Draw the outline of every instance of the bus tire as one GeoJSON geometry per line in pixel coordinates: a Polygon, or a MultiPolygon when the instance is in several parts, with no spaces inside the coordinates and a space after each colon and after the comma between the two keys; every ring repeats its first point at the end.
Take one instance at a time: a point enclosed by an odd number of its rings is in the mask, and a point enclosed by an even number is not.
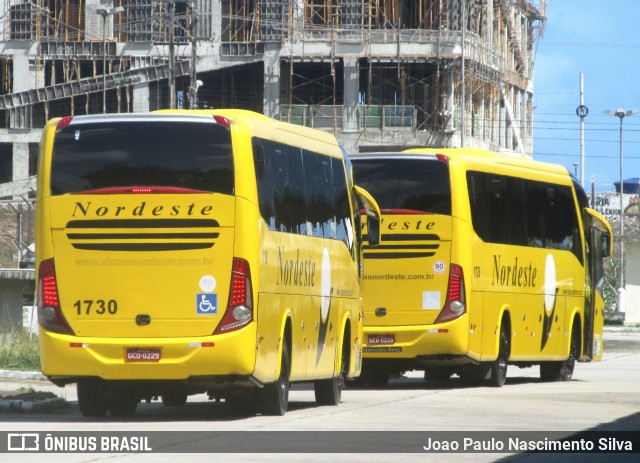
{"type": "Polygon", "coordinates": [[[344,343],[341,353],[340,367],[338,376],[330,379],[314,381],[314,386],[315,398],[318,405],[322,405],[335,406],[339,404],[341,400],[341,393],[347,373],[348,365],[348,346],[344,343]]]}
{"type": "Polygon", "coordinates": [[[580,338],[578,332],[580,324],[574,323],[571,334],[570,343],[570,348],[569,357],[563,361],[558,361],[544,362],[540,364],[540,376],[543,381],[571,381],[575,367],[575,364],[580,352],[580,338]]]}
{"type": "Polygon", "coordinates": [[[495,361],[491,363],[489,385],[496,387],[502,387],[506,381],[508,362],[510,354],[510,342],[507,322],[506,324],[504,320],[502,321],[500,330],[499,347],[498,357],[495,361]]]}
{"type": "Polygon", "coordinates": [[[109,403],[100,386],[100,380],[96,379],[80,379],[77,384],[77,395],[79,408],[82,415],[86,417],[105,417],[109,409],[109,403]]]}
{"type": "Polygon", "coordinates": [[[290,364],[288,347],[288,343],[285,337],[282,346],[282,354],[280,373],[278,379],[273,383],[265,384],[260,394],[260,407],[263,414],[273,416],[283,416],[286,412],[288,407],[289,385],[289,378],[290,364]]]}

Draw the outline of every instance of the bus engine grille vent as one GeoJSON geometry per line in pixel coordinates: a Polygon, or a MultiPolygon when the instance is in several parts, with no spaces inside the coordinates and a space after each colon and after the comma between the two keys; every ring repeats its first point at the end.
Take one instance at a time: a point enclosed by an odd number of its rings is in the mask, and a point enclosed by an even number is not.
{"type": "Polygon", "coordinates": [[[217,221],[212,219],[107,219],[103,220],[73,220],[66,224],[67,236],[74,248],[85,250],[116,251],[169,251],[202,249],[211,248],[219,236],[219,225],[217,221]]]}

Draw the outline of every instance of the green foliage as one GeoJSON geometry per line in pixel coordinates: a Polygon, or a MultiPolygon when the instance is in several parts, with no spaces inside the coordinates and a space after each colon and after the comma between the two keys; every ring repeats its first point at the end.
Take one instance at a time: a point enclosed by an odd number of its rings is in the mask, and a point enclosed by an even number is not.
{"type": "Polygon", "coordinates": [[[617,311],[617,299],[618,289],[620,285],[619,279],[620,271],[620,260],[609,257],[605,265],[604,274],[604,279],[602,287],[603,296],[605,304],[605,311],[617,311]]]}
{"type": "Polygon", "coordinates": [[[6,334],[0,338],[0,369],[27,371],[40,371],[40,363],[38,339],[36,335],[31,336],[26,332],[22,330],[16,330],[16,331],[6,334]]]}

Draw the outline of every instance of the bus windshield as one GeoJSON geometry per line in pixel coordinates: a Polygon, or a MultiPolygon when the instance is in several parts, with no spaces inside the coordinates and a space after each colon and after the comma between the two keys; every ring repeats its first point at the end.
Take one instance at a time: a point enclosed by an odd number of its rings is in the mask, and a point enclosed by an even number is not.
{"type": "Polygon", "coordinates": [[[170,121],[118,121],[69,125],[59,130],[55,140],[52,159],[51,194],[58,195],[121,187],[140,186],[171,187],[232,195],[234,190],[233,161],[229,128],[213,123],[201,123],[170,121]]]}
{"type": "Polygon", "coordinates": [[[448,168],[447,164],[436,159],[422,158],[409,159],[405,158],[378,158],[373,157],[352,159],[355,169],[356,183],[373,193],[382,211],[388,213],[429,213],[445,215],[451,215],[451,193],[448,168]]]}

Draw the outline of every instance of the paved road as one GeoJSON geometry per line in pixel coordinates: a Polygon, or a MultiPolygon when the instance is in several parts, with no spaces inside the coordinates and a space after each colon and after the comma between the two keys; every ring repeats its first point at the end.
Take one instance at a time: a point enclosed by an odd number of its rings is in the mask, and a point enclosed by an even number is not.
{"type": "MultiPolygon", "coordinates": [[[[0,413],[0,431],[145,431],[185,431],[172,436],[165,449],[191,441],[205,452],[215,450],[215,440],[192,433],[196,431],[310,431],[377,431],[382,433],[371,435],[373,445],[390,438],[398,443],[404,437],[401,431],[424,433],[425,439],[438,431],[461,432],[453,435],[479,437],[478,431],[492,431],[499,437],[515,431],[542,432],[542,436],[555,432],[568,436],[586,430],[609,431],[640,431],[640,332],[607,331],[605,338],[605,354],[602,362],[577,365],[573,380],[565,383],[543,383],[538,378],[538,368],[519,369],[510,366],[507,383],[503,388],[465,387],[454,379],[445,383],[425,383],[419,373],[409,373],[405,377],[391,380],[388,389],[348,389],[343,394],[343,402],[337,407],[319,407],[315,405],[312,388],[304,385],[294,387],[290,396],[290,411],[283,417],[255,417],[240,419],[232,416],[224,405],[208,401],[204,395],[192,397],[185,408],[167,408],[157,402],[141,404],[134,418],[123,420],[104,419],[92,420],[81,417],[77,409],[74,387],[61,388],[39,382],[0,381],[0,390],[19,385],[30,385],[39,390],[52,390],[63,395],[72,405],[67,411],[51,415],[17,414],[0,413]]],[[[279,454],[261,453],[233,455],[180,454],[180,460],[197,461],[293,461],[410,462],[440,461],[457,462],[514,461],[528,463],[540,461],[594,461],[639,461],[640,455],[582,454],[560,455],[480,453],[426,454],[422,453],[384,454],[279,454]]],[[[165,453],[143,454],[95,454],[46,455],[46,461],[83,462],[91,461],[176,462],[176,455],[165,453]]],[[[43,461],[41,455],[12,455],[11,461],[43,461]]]]}

